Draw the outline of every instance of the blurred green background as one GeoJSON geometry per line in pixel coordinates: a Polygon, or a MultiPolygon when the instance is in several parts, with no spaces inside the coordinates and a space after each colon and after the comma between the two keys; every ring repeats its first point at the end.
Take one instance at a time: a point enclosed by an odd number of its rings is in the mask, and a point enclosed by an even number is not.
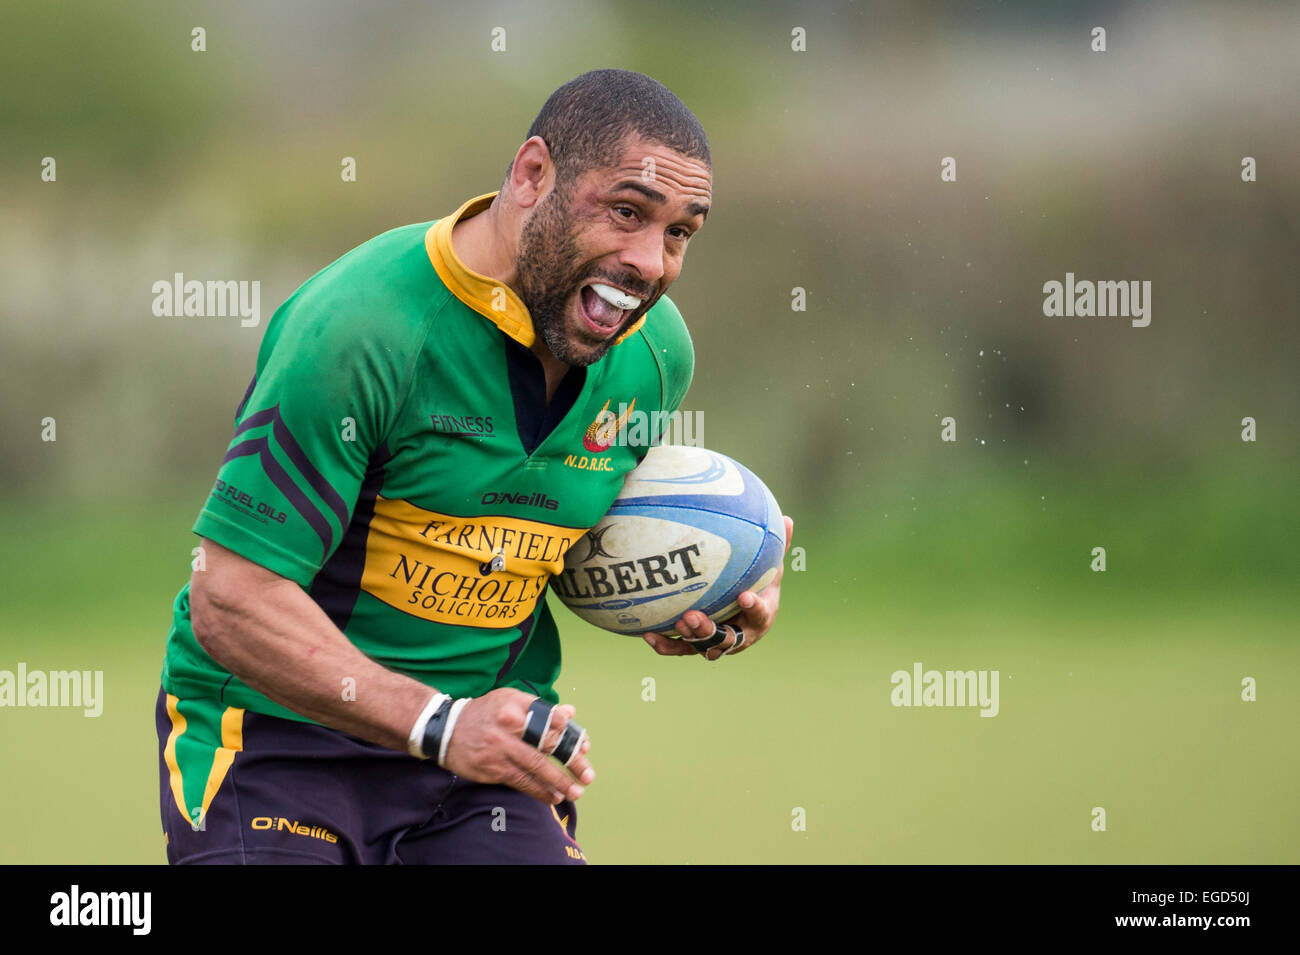
{"type": "Polygon", "coordinates": [[[787,572],[779,625],[758,649],[717,665],[654,656],[642,643],[591,630],[557,607],[566,642],[561,692],[592,732],[598,779],[579,806],[581,843],[592,862],[1298,862],[1300,627],[1300,393],[1297,388],[1300,219],[1300,10],[1286,3],[720,4],[565,3],[456,5],[421,3],[77,3],[0,6],[0,437],[1,669],[103,669],[106,707],[98,720],[57,709],[0,709],[0,862],[162,862],[153,707],[172,597],[188,577],[193,521],[211,484],[270,313],[307,276],[381,230],[447,215],[469,196],[493,190],[548,93],[582,71],[608,65],[644,71],[670,86],[702,120],[714,153],[714,208],[671,292],[695,337],[698,374],[685,406],[704,411],[704,443],[752,466],[794,518],[807,569],[787,572]],[[892,707],[890,675],[919,661],[928,669],[999,669],[1001,711],[892,707]],[[1152,323],[1042,316],[1042,284],[1076,277],[1152,281],[1152,323]],[[262,281],[262,319],[153,317],[151,284],[173,276],[262,281]],[[957,419],[957,443],[938,440],[942,417],[957,419]],[[357,158],[358,182],[340,181],[342,157],[357,158]],[[1258,182],[1241,182],[1241,157],[1257,159],[1258,182]],[[957,182],[939,182],[943,156],[957,159],[957,182]],[[1092,27],[1107,28],[1107,52],[1090,52],[1092,27]],[[1107,548],[1107,572],[1089,570],[1094,546],[1107,548]],[[190,51],[193,27],[207,29],[207,53],[190,51]],[[790,311],[792,288],[807,289],[807,312],[790,311]],[[1257,419],[1258,442],[1240,440],[1244,416],[1257,419]],[[57,159],[57,182],[40,181],[44,156],[57,159]],[[789,49],[794,27],[807,30],[807,53],[789,49]],[[44,417],[57,419],[57,442],[40,440],[44,417]],[[492,28],[506,28],[506,52],[491,52],[492,28]],[[1258,680],[1258,701],[1240,700],[1246,676],[1258,680]],[[1090,829],[1095,806],[1107,810],[1107,831],[1090,829]]]}

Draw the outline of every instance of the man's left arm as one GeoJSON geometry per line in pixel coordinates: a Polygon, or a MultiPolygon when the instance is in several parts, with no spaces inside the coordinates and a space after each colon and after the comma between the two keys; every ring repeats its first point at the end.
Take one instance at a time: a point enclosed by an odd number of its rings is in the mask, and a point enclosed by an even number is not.
{"type": "MultiPolygon", "coordinates": [[[[738,596],[740,612],[721,625],[717,625],[708,617],[698,611],[689,611],[675,624],[681,639],[650,632],[643,635],[647,643],[661,655],[704,655],[709,661],[748,649],[772,628],[779,606],[780,587],[784,571],[784,559],[773,581],[759,593],[747,590],[738,596]],[[702,641],[706,646],[705,650],[693,645],[690,641],[702,641]],[[722,637],[718,643],[713,640],[716,635],[722,637]]],[[[667,313],[648,333],[655,335],[655,354],[671,356],[661,364],[665,418],[678,411],[693,378],[694,366],[693,344],[679,310],[666,296],[661,300],[667,313]]],[[[786,533],[786,554],[789,550],[793,527],[792,518],[783,515],[786,533]]]]}

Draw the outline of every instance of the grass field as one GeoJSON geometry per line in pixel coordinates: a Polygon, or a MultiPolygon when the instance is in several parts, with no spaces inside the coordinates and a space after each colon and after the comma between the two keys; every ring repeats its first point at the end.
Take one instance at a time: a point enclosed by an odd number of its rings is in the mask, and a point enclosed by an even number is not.
{"type": "MultiPolygon", "coordinates": [[[[1240,477],[1149,492],[1053,481],[1050,501],[1028,482],[985,481],[880,492],[853,522],[799,521],[794,544],[806,547],[807,571],[787,573],[780,626],[756,650],[718,664],[654,656],[642,642],[594,631],[557,608],[565,639],[565,671],[558,686],[592,733],[598,778],[579,805],[580,839],[590,860],[598,863],[825,862],[1295,863],[1300,860],[1300,820],[1297,816],[1300,650],[1297,646],[1297,514],[1285,480],[1263,483],[1240,477]],[[1000,671],[1000,713],[982,719],[976,709],[893,707],[889,675],[916,662],[927,668],[1000,671]],[[1090,547],[1108,546],[1108,572],[1088,571],[1090,547]],[[1257,701],[1241,701],[1241,680],[1258,680],[1257,701]],[[1091,830],[1093,807],[1106,811],[1106,832],[1091,830]],[[791,827],[796,808],[806,814],[806,831],[791,827]]],[[[0,709],[0,863],[157,863],[164,860],[158,814],[153,706],[171,598],[187,576],[195,501],[164,505],[67,508],[31,504],[3,507],[5,600],[0,668],[102,669],[106,704],[99,719],[57,709],[0,709]]]]}

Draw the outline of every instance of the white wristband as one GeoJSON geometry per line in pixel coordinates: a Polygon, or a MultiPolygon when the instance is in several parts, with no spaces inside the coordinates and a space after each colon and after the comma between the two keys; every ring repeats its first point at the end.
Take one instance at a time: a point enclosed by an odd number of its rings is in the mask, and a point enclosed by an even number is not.
{"type": "Polygon", "coordinates": [[[426,727],[431,716],[449,697],[446,693],[435,692],[417,718],[408,737],[408,754],[423,759],[428,758],[423,752],[423,740],[426,727]]]}
{"type": "Polygon", "coordinates": [[[438,759],[438,766],[445,768],[445,760],[452,734],[460,713],[467,704],[471,702],[471,698],[462,698],[456,700],[452,705],[447,718],[447,722],[442,739],[438,759]]]}

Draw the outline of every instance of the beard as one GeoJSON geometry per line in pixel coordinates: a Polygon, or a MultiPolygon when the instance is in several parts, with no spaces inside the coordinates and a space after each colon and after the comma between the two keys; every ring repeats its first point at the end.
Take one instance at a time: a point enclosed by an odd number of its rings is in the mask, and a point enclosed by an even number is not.
{"type": "Polygon", "coordinates": [[[569,366],[588,366],[603,357],[619,336],[651,303],[647,301],[626,316],[618,331],[603,339],[589,334],[581,326],[570,329],[568,304],[571,298],[582,308],[577,294],[587,281],[598,276],[581,265],[574,229],[567,210],[569,193],[557,186],[522,227],[516,263],[518,295],[529,312],[536,330],[555,357],[569,366]]]}

